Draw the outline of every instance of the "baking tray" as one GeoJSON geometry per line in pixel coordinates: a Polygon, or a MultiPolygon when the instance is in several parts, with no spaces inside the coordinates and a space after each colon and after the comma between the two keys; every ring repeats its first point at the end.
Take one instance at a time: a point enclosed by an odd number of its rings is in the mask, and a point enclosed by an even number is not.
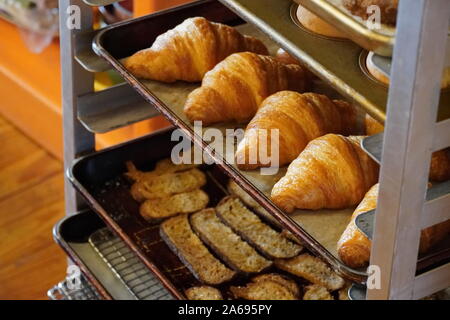
{"type": "MultiPolygon", "coordinates": [[[[349,222],[351,214],[354,208],[343,210],[322,210],[318,211],[298,210],[293,215],[287,215],[275,206],[269,198],[272,187],[286,173],[286,168],[281,168],[277,175],[271,176],[263,176],[254,171],[240,171],[235,166],[228,163],[225,159],[233,159],[233,150],[227,154],[219,151],[214,152],[214,145],[210,145],[202,139],[200,134],[194,132],[193,127],[184,115],[182,109],[187,95],[200,85],[181,82],[166,84],[154,81],[138,80],[127,71],[119,61],[139,50],[149,47],[158,35],[174,27],[189,17],[198,16],[203,16],[211,20],[235,26],[242,32],[257,37],[266,43],[272,53],[278,48],[272,40],[251,26],[246,24],[225,7],[216,1],[204,0],[134,20],[125,22],[102,31],[96,38],[93,45],[95,51],[111,63],[121,74],[144,98],[158,109],[176,126],[182,129],[186,135],[209,154],[223,170],[280,222],[287,229],[296,235],[311,251],[320,256],[326,261],[341,275],[355,282],[363,283],[367,276],[366,271],[353,269],[344,265],[337,256],[336,243],[349,222]]],[[[315,82],[314,91],[324,93],[333,98],[339,98],[338,94],[321,82],[315,82]]],[[[213,126],[225,133],[225,129],[235,129],[237,125],[229,124],[213,126]]],[[[327,45],[327,39],[314,39],[314,45],[327,45]]],[[[356,50],[354,65],[359,59],[360,51],[356,50]]],[[[348,41],[343,41],[354,50],[355,45],[348,41]]],[[[308,33],[304,33],[304,38],[313,37],[308,33]]],[[[280,6],[286,4],[285,0],[280,0],[280,6]]],[[[291,21],[296,30],[302,31],[291,21]]],[[[286,9],[290,10],[290,0],[289,5],[286,9]]],[[[364,73],[359,69],[360,74],[364,73]]],[[[370,79],[366,80],[372,83],[370,79]]]]}
{"type": "MultiPolygon", "coordinates": [[[[126,171],[125,162],[130,160],[141,170],[152,170],[157,161],[171,156],[172,147],[178,142],[170,141],[173,129],[168,128],[145,137],[102,151],[85,156],[76,161],[69,173],[69,178],[75,187],[85,198],[89,204],[111,228],[136,254],[147,267],[159,278],[161,282],[176,299],[185,299],[184,291],[193,286],[197,286],[201,284],[184,264],[170,249],[161,238],[159,232],[159,224],[153,224],[148,222],[139,215],[139,203],[134,200],[130,194],[131,182],[123,176],[126,171]]],[[[226,188],[229,178],[217,165],[202,165],[201,170],[207,174],[207,184],[203,189],[208,193],[210,200],[208,207],[213,207],[224,197],[228,195],[226,188]]],[[[217,287],[227,299],[231,296],[228,289],[230,285],[237,286],[246,284],[249,279],[246,275],[239,274],[236,278],[229,282],[217,287]]],[[[304,280],[289,275],[301,285],[307,284],[304,280]]],[[[266,220],[275,229],[281,231],[278,226],[266,220]]],[[[276,270],[277,273],[285,273],[280,270],[276,270]]]]}
{"type": "Polygon", "coordinates": [[[93,211],[84,211],[79,213],[66,217],[59,221],[53,228],[53,236],[55,240],[68,256],[72,262],[78,266],[89,282],[101,296],[103,299],[110,300],[114,298],[128,298],[120,293],[127,291],[115,278],[114,274],[107,267],[91,247],[88,242],[89,236],[97,230],[106,227],[103,222],[93,211]]]}
{"type": "Polygon", "coordinates": [[[392,56],[395,39],[395,27],[381,24],[380,29],[369,29],[363,19],[350,13],[342,4],[342,0],[293,0],[308,9],[347,35],[352,40],[365,49],[376,53],[383,56],[392,56]]]}
{"type": "MultiPolygon", "coordinates": [[[[173,298],[160,282],[121,239],[113,235],[96,213],[88,210],[71,216],[66,217],[54,227],[54,237],[57,242],[86,276],[90,285],[100,292],[103,299],[128,300],[169,300],[173,298]]],[[[59,289],[69,289],[63,286],[59,289]]]]}
{"type": "MultiPolygon", "coordinates": [[[[165,115],[173,124],[182,129],[185,134],[198,145],[202,147],[216,162],[219,166],[268,211],[273,215],[289,230],[302,240],[311,251],[320,256],[332,266],[341,275],[353,281],[364,282],[366,275],[364,271],[351,269],[341,263],[337,256],[336,245],[338,239],[348,224],[353,208],[342,210],[324,210],[313,212],[305,210],[299,210],[291,215],[287,215],[279,209],[270,201],[269,196],[272,187],[285,173],[287,168],[281,168],[277,175],[269,176],[263,176],[256,172],[246,172],[238,170],[235,166],[229,164],[224,160],[233,158],[233,150],[228,154],[213,151],[213,147],[201,139],[200,135],[195,134],[192,126],[184,115],[182,109],[187,95],[199,85],[180,82],[173,84],[166,84],[154,81],[140,81],[130,74],[120,63],[120,59],[126,57],[139,50],[148,47],[158,35],[177,25],[189,17],[196,16],[203,16],[213,21],[237,25],[244,22],[217,1],[200,1],[194,3],[124,23],[106,30],[99,34],[94,43],[94,50],[108,60],[134,88],[165,115]]],[[[242,32],[248,34],[255,35],[266,43],[272,53],[278,48],[270,39],[249,25],[245,24],[237,28],[242,32]]],[[[338,97],[335,92],[321,83],[317,83],[315,90],[333,97],[338,97]]],[[[236,129],[235,124],[214,126],[224,132],[228,128],[236,129]]]]}

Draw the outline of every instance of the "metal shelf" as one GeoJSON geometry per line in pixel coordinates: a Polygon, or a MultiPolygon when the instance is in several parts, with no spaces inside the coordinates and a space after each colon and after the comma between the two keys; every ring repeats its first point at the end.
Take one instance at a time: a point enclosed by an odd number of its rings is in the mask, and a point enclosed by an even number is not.
{"type": "MultiPolygon", "coordinates": [[[[424,211],[421,226],[423,229],[445,221],[450,218],[450,212],[445,210],[445,209],[450,207],[450,180],[445,182],[433,185],[427,192],[426,201],[424,205],[424,211]]],[[[355,222],[358,228],[370,239],[372,240],[375,216],[375,209],[361,214],[356,218],[355,222]]]]}
{"type": "MultiPolygon", "coordinates": [[[[389,95],[389,118],[386,133],[389,138],[386,142],[386,164],[382,166],[380,187],[385,194],[379,198],[379,214],[377,226],[384,234],[377,232],[372,247],[373,263],[379,265],[384,273],[381,290],[367,290],[367,298],[417,298],[448,285],[449,264],[445,265],[415,277],[415,255],[410,253],[419,236],[401,227],[408,221],[419,221],[425,191],[427,175],[425,165],[419,171],[411,164],[419,159],[425,164],[428,156],[426,148],[430,144],[426,138],[434,136],[432,143],[433,151],[450,145],[450,119],[449,107],[439,108],[439,122],[434,128],[426,115],[432,115],[434,121],[436,112],[438,92],[434,92],[444,45],[443,24],[448,23],[449,5],[443,0],[422,0],[413,3],[407,7],[400,5],[396,44],[394,51],[393,77],[389,95]],[[406,151],[412,142],[416,143],[415,147],[426,156],[408,157],[406,151]],[[424,186],[419,190],[405,182],[418,181],[424,186]],[[396,62],[403,54],[407,55],[402,64],[396,62]],[[415,170],[418,179],[414,180],[408,179],[415,170]],[[418,22],[412,26],[407,19],[413,19],[418,22]],[[418,108],[428,103],[430,108],[418,108]],[[431,39],[425,36],[429,34],[436,35],[431,39]],[[427,63],[432,56],[433,63],[427,63]]],[[[360,105],[378,121],[386,121],[387,88],[369,78],[360,66],[363,52],[360,47],[349,41],[338,41],[316,36],[300,28],[292,19],[292,2],[288,0],[219,0],[245,19],[267,34],[282,47],[300,60],[317,75],[353,102],[360,105]]],[[[75,51],[83,52],[82,44],[77,50],[75,38],[79,33],[79,41],[90,38],[87,34],[81,35],[84,30],[92,30],[92,9],[85,5],[105,5],[116,1],[60,0],[61,6],[80,5],[82,18],[80,30],[67,30],[62,23],[68,19],[68,12],[60,10],[61,31],[61,51],[63,70],[63,106],[64,112],[66,168],[82,153],[94,150],[94,138],[80,123],[79,118],[83,118],[89,110],[84,109],[82,113],[77,109],[87,105],[94,106],[93,100],[98,99],[95,106],[108,104],[107,93],[92,94],[93,77],[77,60],[75,51]]],[[[423,226],[442,219],[444,215],[437,213],[446,202],[438,198],[425,204],[426,209],[437,212],[431,215],[426,214],[421,222],[423,226]]],[[[67,185],[66,204],[67,212],[77,211],[82,204],[71,186],[67,185]]],[[[85,51],[87,59],[79,59],[89,68],[94,69],[96,62],[89,51],[85,51]]],[[[442,106],[450,106],[450,91],[443,91],[440,100],[442,106]]],[[[110,124],[104,128],[113,128],[110,124]]],[[[107,111],[104,116],[109,117],[107,111]]]]}
{"type": "MultiPolygon", "coordinates": [[[[295,4],[290,0],[218,0],[244,19],[255,26],[268,35],[291,54],[297,58],[319,77],[348,99],[355,102],[362,107],[377,120],[384,122],[386,118],[386,109],[388,93],[388,88],[368,77],[360,66],[360,57],[364,53],[362,48],[350,41],[333,39],[315,35],[301,28],[294,22],[295,16],[295,4]]],[[[443,91],[439,116],[439,120],[450,119],[450,109],[444,106],[450,105],[450,91],[443,91]]]]}
{"type": "MultiPolygon", "coordinates": [[[[433,278],[432,272],[425,273],[419,276],[416,281],[415,285],[422,294],[415,297],[415,299],[434,300],[450,300],[450,288],[447,288],[446,281],[448,282],[448,279],[443,279],[442,277],[437,279],[433,278]],[[435,291],[438,290],[439,292],[435,291]]],[[[352,285],[349,289],[348,294],[350,300],[366,300],[367,290],[365,286],[356,285],[352,285]]],[[[450,273],[450,263],[439,268],[440,269],[447,269],[450,273]]],[[[441,272],[441,274],[445,275],[445,272],[441,272]]]]}
{"type": "Polygon", "coordinates": [[[127,84],[123,83],[98,92],[93,92],[80,96],[78,100],[78,118],[85,128],[89,131],[95,133],[103,133],[147,119],[157,116],[160,114],[154,107],[143,99],[139,94],[127,84]]]}
{"type": "Polygon", "coordinates": [[[375,135],[364,138],[361,144],[362,149],[375,161],[379,164],[381,164],[382,151],[383,139],[384,133],[380,133],[375,135]]]}
{"type": "Polygon", "coordinates": [[[104,29],[98,29],[79,33],[75,35],[75,54],[74,58],[84,69],[90,72],[102,72],[111,69],[111,66],[103,59],[96,55],[92,48],[92,42],[98,32],[102,31],[104,29]]]}

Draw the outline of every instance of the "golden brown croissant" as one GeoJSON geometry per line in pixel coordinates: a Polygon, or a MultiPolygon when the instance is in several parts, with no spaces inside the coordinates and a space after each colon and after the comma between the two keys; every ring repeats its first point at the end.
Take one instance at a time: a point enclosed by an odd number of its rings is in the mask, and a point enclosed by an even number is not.
{"type": "MultiPolygon", "coordinates": [[[[440,182],[450,180],[450,147],[442,150],[437,151],[432,154],[429,178],[431,181],[440,182]]],[[[384,126],[368,115],[366,115],[365,124],[366,122],[366,131],[367,135],[374,135],[380,133],[384,131],[384,126]]]]}
{"type": "Polygon", "coordinates": [[[378,183],[369,190],[362,201],[355,210],[348,225],[337,244],[338,255],[345,264],[353,268],[359,268],[365,266],[369,262],[371,242],[358,228],[355,223],[356,218],[361,214],[375,209],[377,204],[378,188],[378,183]]]}
{"type": "Polygon", "coordinates": [[[282,90],[305,91],[307,84],[307,78],[305,69],[297,65],[285,65],[272,57],[259,55],[249,52],[232,54],[206,74],[202,82],[202,86],[191,93],[185,105],[184,112],[191,121],[202,121],[205,126],[213,123],[230,121],[247,122],[253,117],[264,99],[274,93],[282,90]]]}
{"type": "MultiPolygon", "coordinates": [[[[340,239],[337,246],[339,255],[342,261],[347,265],[353,268],[358,268],[366,266],[369,262],[370,256],[371,241],[358,229],[355,223],[356,217],[362,213],[370,211],[376,208],[378,195],[379,185],[377,184],[371,188],[353,214],[350,222],[340,239]]],[[[422,231],[419,252],[424,253],[443,239],[450,234],[450,220],[428,228],[422,231]]]]}
{"type": "Polygon", "coordinates": [[[263,148],[267,145],[269,159],[272,152],[278,150],[279,166],[287,165],[294,160],[306,146],[312,140],[328,133],[336,133],[345,135],[357,134],[357,116],[355,108],[346,102],[337,100],[332,101],[326,96],[314,93],[301,94],[293,91],[281,91],[269,97],[264,101],[254,117],[248,125],[243,139],[238,146],[236,154],[236,162],[239,169],[249,170],[264,166],[277,165],[260,159],[259,154],[259,147],[263,148]],[[279,129],[279,138],[271,142],[271,129],[279,129]],[[279,142],[277,147],[270,144],[277,141],[279,142]],[[267,140],[265,135],[258,134],[267,132],[267,140]],[[250,154],[254,155],[254,159],[250,159],[250,154]]]}
{"type": "Polygon", "coordinates": [[[437,151],[432,154],[429,178],[431,181],[440,182],[450,180],[450,147],[442,150],[437,151]]]}
{"type": "Polygon", "coordinates": [[[272,191],[271,197],[274,203],[287,212],[292,212],[295,208],[306,209],[319,209],[326,208],[335,209],[351,207],[358,204],[363,198],[365,194],[377,181],[379,166],[360,148],[361,137],[346,137],[334,134],[328,134],[310,142],[298,157],[291,163],[285,176],[276,183],[272,191]]]}
{"type": "Polygon", "coordinates": [[[226,25],[210,22],[207,19],[200,17],[186,19],[183,23],[159,36],[150,48],[142,50],[125,60],[124,65],[134,75],[141,78],[157,80],[170,83],[179,80],[194,82],[201,81],[204,75],[218,63],[233,53],[248,51],[266,55],[268,51],[264,44],[259,40],[252,37],[242,35],[235,29],[226,25]]]}

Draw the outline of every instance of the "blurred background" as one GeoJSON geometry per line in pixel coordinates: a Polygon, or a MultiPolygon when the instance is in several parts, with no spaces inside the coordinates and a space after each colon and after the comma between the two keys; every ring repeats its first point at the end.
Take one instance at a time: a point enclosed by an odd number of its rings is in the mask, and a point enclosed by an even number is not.
{"type": "MultiPolygon", "coordinates": [[[[46,291],[64,277],[67,264],[66,256],[52,240],[52,226],[64,216],[64,199],[61,92],[58,26],[58,0],[0,0],[0,116],[0,141],[2,150],[0,160],[0,299],[47,299],[46,291]]],[[[95,23],[97,27],[158,11],[190,1],[186,0],[130,0],[95,9],[95,23]]],[[[96,136],[96,144],[99,149],[143,135],[169,124],[161,118],[154,118],[122,129],[96,136]]],[[[112,71],[96,74],[95,89],[100,90],[121,82],[121,78],[112,71]]]]}

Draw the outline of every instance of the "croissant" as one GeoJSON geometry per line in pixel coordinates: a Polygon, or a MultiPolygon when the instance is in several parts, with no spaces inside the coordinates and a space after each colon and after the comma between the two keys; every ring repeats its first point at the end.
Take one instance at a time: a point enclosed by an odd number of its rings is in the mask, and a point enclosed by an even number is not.
{"type": "Polygon", "coordinates": [[[288,164],[294,160],[306,146],[312,140],[328,133],[337,133],[345,135],[357,134],[357,117],[356,110],[351,105],[344,101],[336,100],[332,101],[326,96],[314,93],[308,93],[302,94],[290,91],[281,91],[267,98],[262,104],[254,117],[248,125],[243,139],[238,146],[236,154],[236,164],[240,169],[249,170],[264,166],[275,165],[261,160],[258,148],[267,145],[268,152],[278,152],[278,165],[282,166],[288,164]],[[278,129],[278,139],[270,140],[272,129],[278,129]],[[278,141],[278,149],[270,144],[278,141]],[[249,159],[251,154],[255,154],[255,159],[249,159]],[[267,133],[267,137],[259,133],[267,133]]]}
{"type": "Polygon", "coordinates": [[[432,154],[429,178],[431,181],[440,182],[450,180],[450,147],[442,150],[437,151],[432,154]]]}
{"type": "MultiPolygon", "coordinates": [[[[344,263],[350,267],[355,268],[365,267],[369,262],[370,256],[371,241],[358,229],[355,223],[356,218],[361,214],[372,210],[376,208],[379,188],[379,184],[375,184],[368,192],[353,214],[350,222],[338,242],[337,248],[339,256],[344,263]]],[[[450,234],[450,220],[428,228],[422,231],[419,250],[420,253],[425,253],[431,248],[450,234]]]]}
{"type": "Polygon", "coordinates": [[[247,122],[253,117],[264,99],[274,93],[282,90],[305,91],[307,87],[307,78],[305,69],[298,65],[286,65],[272,57],[259,55],[249,52],[232,54],[206,74],[202,82],[202,86],[190,94],[183,110],[190,121],[202,121],[205,126],[213,123],[230,121],[247,122]]]}
{"type": "MultiPolygon", "coordinates": [[[[431,181],[440,182],[450,180],[450,147],[442,150],[437,151],[432,154],[429,178],[431,181]]],[[[366,122],[366,131],[367,135],[374,135],[380,133],[384,131],[384,126],[368,115],[366,115],[365,124],[366,122]]]]}
{"type": "Polygon", "coordinates": [[[335,209],[345,208],[357,205],[363,198],[366,192],[377,182],[379,167],[360,147],[361,137],[345,137],[334,134],[328,134],[310,142],[298,157],[291,163],[285,176],[278,181],[272,190],[271,197],[274,203],[290,214],[295,208],[306,209],[320,209],[324,208],[335,209]]]}
{"type": "Polygon", "coordinates": [[[134,75],[141,78],[156,80],[169,83],[181,80],[192,82],[202,81],[203,76],[217,64],[232,53],[248,51],[260,54],[267,55],[268,51],[264,44],[258,39],[240,34],[236,29],[226,25],[210,22],[202,16],[188,19],[173,29],[159,36],[150,48],[139,51],[124,61],[124,66],[134,75]]]}

